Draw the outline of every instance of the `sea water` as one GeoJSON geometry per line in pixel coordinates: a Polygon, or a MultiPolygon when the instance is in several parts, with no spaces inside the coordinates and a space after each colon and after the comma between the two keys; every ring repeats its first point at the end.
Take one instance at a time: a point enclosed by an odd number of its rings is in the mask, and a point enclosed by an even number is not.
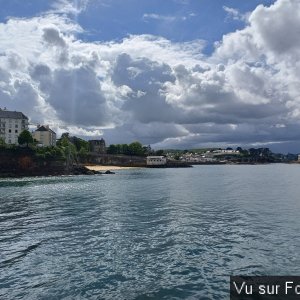
{"type": "Polygon", "coordinates": [[[229,299],[229,275],[300,275],[300,165],[272,165],[241,165],[197,166],[186,169],[134,169],[117,171],[115,175],[27,178],[18,179],[0,179],[0,299],[202,299],[229,299]]]}

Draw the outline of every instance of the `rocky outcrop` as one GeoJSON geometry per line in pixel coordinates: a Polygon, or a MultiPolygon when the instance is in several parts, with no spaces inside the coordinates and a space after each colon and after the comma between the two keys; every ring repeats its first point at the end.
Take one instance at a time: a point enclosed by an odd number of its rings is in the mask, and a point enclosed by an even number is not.
{"type": "Polygon", "coordinates": [[[75,164],[67,164],[65,160],[59,159],[44,159],[40,158],[35,155],[35,151],[29,148],[19,148],[7,149],[3,148],[5,149],[0,149],[0,177],[16,177],[39,176],[47,176],[70,175],[89,175],[102,174],[99,172],[90,170],[85,167],[81,165],[75,164]]]}

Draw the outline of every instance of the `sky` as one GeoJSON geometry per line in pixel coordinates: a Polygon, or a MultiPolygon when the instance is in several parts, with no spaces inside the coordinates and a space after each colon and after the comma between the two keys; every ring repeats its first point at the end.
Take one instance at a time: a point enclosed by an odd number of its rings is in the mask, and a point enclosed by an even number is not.
{"type": "Polygon", "coordinates": [[[177,148],[181,149],[211,147],[268,147],[277,152],[300,153],[300,0],[253,0],[249,1],[233,0],[95,0],[0,0],[0,107],[24,112],[30,119],[31,129],[38,124],[49,124],[59,135],[64,132],[87,139],[105,139],[107,143],[129,143],[137,140],[156,149],[177,148]]]}

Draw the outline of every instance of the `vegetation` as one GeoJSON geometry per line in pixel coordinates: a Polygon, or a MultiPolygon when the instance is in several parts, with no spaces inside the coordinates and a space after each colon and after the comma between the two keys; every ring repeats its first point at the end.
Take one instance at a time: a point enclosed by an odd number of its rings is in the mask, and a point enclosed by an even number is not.
{"type": "Polygon", "coordinates": [[[2,146],[2,148],[6,146],[5,140],[2,138],[0,138],[0,149],[2,146]]]}
{"type": "MultiPolygon", "coordinates": [[[[18,142],[21,146],[26,144],[26,149],[34,154],[36,158],[43,160],[63,160],[70,164],[78,162],[80,160],[84,160],[88,157],[89,149],[89,144],[88,142],[76,137],[70,137],[68,133],[64,133],[58,141],[56,146],[38,147],[38,142],[34,140],[31,134],[27,129],[21,132],[18,138],[18,142]]],[[[22,148],[15,145],[10,145],[6,144],[4,140],[0,137],[0,148],[7,149],[11,151],[18,152],[22,150],[22,148]]]]}
{"type": "Polygon", "coordinates": [[[52,146],[50,147],[37,147],[35,150],[35,154],[37,158],[49,160],[54,159],[61,160],[65,160],[66,157],[63,151],[60,147],[52,146]]]}
{"type": "Polygon", "coordinates": [[[27,144],[26,145],[28,148],[29,144],[32,144],[33,142],[33,138],[31,134],[28,130],[23,130],[20,134],[18,138],[18,143],[21,145],[27,144]]]}
{"type": "Polygon", "coordinates": [[[154,151],[151,147],[150,145],[146,146],[142,146],[141,142],[136,141],[132,143],[128,145],[129,144],[112,144],[108,147],[107,152],[108,154],[123,155],[141,156],[141,157],[145,156],[154,155],[162,156],[165,152],[164,150],[160,150],[154,151]]]}
{"type": "Polygon", "coordinates": [[[151,147],[150,146],[146,147],[143,147],[142,144],[136,141],[128,145],[129,144],[112,144],[108,147],[107,152],[109,154],[119,154],[128,155],[143,156],[147,155],[147,154],[149,151],[148,147],[150,147],[150,151],[151,151],[151,147]]]}

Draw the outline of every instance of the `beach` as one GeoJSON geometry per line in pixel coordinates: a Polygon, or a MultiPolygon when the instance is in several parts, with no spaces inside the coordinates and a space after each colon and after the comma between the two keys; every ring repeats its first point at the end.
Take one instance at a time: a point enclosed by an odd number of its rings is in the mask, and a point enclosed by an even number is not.
{"type": "Polygon", "coordinates": [[[99,165],[88,165],[84,167],[88,168],[89,170],[96,171],[106,171],[110,170],[109,171],[117,170],[132,169],[137,167],[128,167],[108,165],[109,166],[99,165]]]}

